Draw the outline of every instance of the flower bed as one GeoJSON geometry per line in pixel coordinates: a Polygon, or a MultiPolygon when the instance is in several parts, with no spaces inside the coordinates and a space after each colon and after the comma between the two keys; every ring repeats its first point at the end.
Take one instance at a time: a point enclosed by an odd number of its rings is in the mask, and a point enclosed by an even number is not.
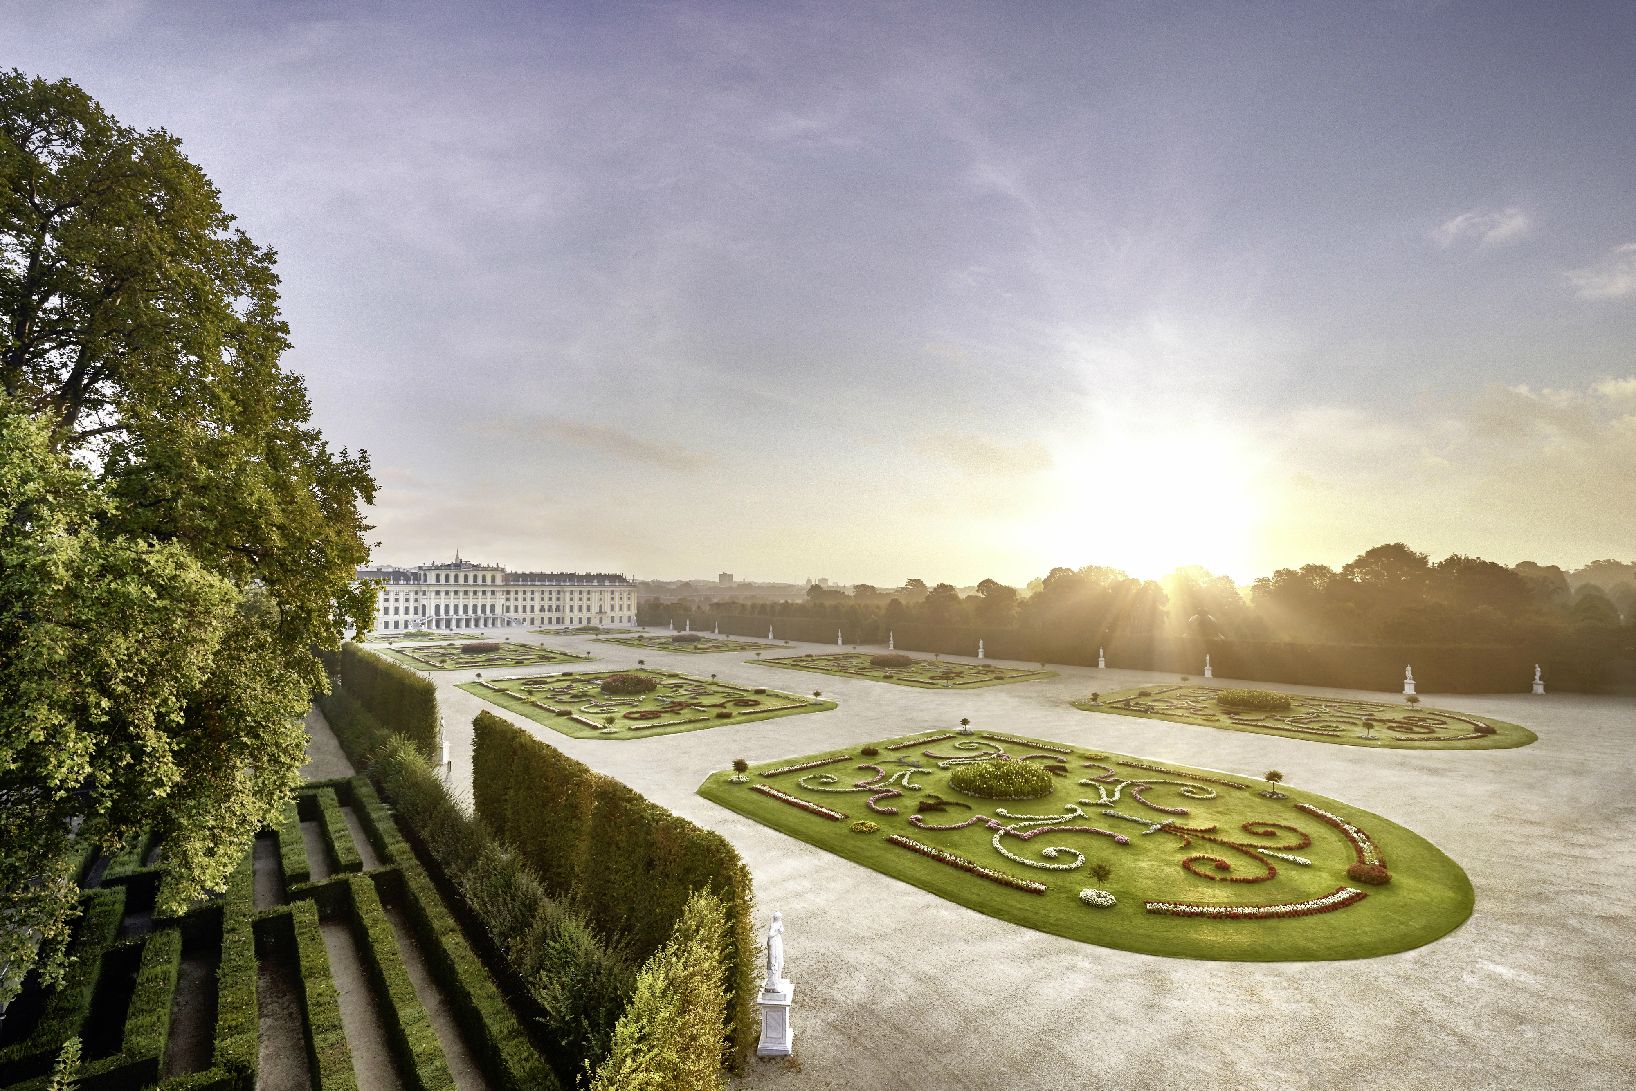
{"type": "Polygon", "coordinates": [[[800,798],[762,784],[751,784],[750,789],[774,799],[833,821],[838,821],[848,818],[846,814],[800,798]]]}
{"type": "Polygon", "coordinates": [[[901,835],[893,834],[885,838],[888,842],[1000,885],[1036,894],[1043,894],[1049,888],[1043,883],[1018,877],[980,865],[964,857],[935,848],[901,835]]]}
{"type": "Polygon", "coordinates": [[[1341,887],[1329,895],[1297,903],[1245,906],[1202,905],[1161,902],[1146,902],[1146,909],[1148,913],[1187,917],[1201,917],[1216,920],[1258,920],[1299,917],[1332,912],[1357,903],[1368,896],[1362,891],[1348,887],[1341,887]]]}

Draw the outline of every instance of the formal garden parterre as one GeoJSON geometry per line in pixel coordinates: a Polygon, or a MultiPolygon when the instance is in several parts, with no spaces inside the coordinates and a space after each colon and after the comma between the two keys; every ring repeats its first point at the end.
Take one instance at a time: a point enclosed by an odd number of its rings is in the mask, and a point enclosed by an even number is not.
{"type": "Polygon", "coordinates": [[[676,633],[672,634],[645,634],[610,638],[598,641],[644,650],[693,654],[757,651],[782,647],[777,644],[697,633],[676,633]]]}
{"type": "Polygon", "coordinates": [[[359,638],[366,639],[371,643],[388,645],[402,643],[446,643],[452,641],[474,641],[484,639],[481,635],[477,634],[420,629],[397,633],[377,634],[359,638]]]}
{"type": "Polygon", "coordinates": [[[634,633],[640,631],[635,629],[615,627],[605,627],[594,625],[582,625],[533,629],[528,631],[537,635],[558,636],[598,636],[634,633]]]}
{"type": "MultiPolygon", "coordinates": [[[[1241,961],[1324,960],[1366,957],[1407,950],[1435,940],[1462,924],[1473,908],[1473,889],[1462,869],[1426,839],[1384,817],[1257,777],[1226,774],[995,732],[942,732],[893,738],[847,750],[757,765],[742,762],[707,779],[699,794],[776,829],[991,916],[1098,945],[1159,955],[1241,961]]],[[[867,902],[867,883],[845,896],[867,902]]]]}
{"type": "Polygon", "coordinates": [[[764,665],[849,677],[854,677],[928,689],[975,688],[1054,677],[1056,672],[947,660],[919,658],[893,652],[850,652],[803,655],[759,660],[764,665]]]}
{"type": "Polygon", "coordinates": [[[1074,701],[1078,709],[1345,745],[1384,748],[1431,749],[1498,749],[1525,746],[1537,740],[1525,727],[1492,718],[1422,706],[1417,699],[1394,703],[1338,696],[1317,696],[1258,689],[1247,690],[1180,684],[1144,686],[1074,701]]]}
{"type": "Polygon", "coordinates": [[[422,670],[490,669],[591,661],[589,656],[533,644],[480,640],[454,644],[421,645],[392,649],[374,649],[377,654],[403,665],[422,670]]]}
{"type": "Polygon", "coordinates": [[[630,671],[561,674],[477,680],[458,687],[561,733],[579,738],[634,739],[831,709],[835,703],[773,690],[659,670],[641,669],[630,671]]]}

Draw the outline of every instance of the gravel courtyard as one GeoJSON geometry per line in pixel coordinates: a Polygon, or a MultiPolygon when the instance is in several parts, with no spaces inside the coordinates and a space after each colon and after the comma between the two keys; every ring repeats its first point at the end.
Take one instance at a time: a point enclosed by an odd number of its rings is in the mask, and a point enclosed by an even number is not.
{"type": "MultiPolygon", "coordinates": [[[[1370,750],[1078,711],[1067,704],[1075,698],[1175,676],[1057,666],[1058,678],[959,692],[932,691],[758,666],[742,653],[675,655],[569,638],[513,637],[595,655],[595,670],[647,665],[834,699],[837,710],[642,740],[574,740],[456,690],[474,671],[435,672],[458,784],[469,792],[471,718],[486,708],[732,841],[753,872],[761,916],[782,911],[795,998],[796,1058],[753,1062],[739,1086],[774,1089],[994,1089],[1227,1087],[1626,1088],[1636,1082],[1636,963],[1636,700],[1572,695],[1426,696],[1426,703],[1490,715],[1530,727],[1540,740],[1522,749],[1461,752],[1370,750]],[[954,726],[963,715],[978,729],[1018,733],[1252,776],[1277,767],[1292,785],[1337,798],[1402,823],[1440,846],[1467,870],[1478,895],[1473,918],[1449,936],[1418,950],[1369,960],[1322,963],[1218,963],[1160,958],[1088,946],[988,918],[739,817],[694,794],[704,777],[741,756],[755,762],[844,746],[896,733],[954,726]]],[[[561,666],[505,670],[506,675],[555,673],[561,666]]]]}

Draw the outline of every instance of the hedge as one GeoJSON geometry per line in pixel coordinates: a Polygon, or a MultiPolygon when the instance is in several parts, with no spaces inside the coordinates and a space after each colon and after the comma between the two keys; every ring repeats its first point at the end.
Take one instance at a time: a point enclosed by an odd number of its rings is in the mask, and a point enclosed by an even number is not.
{"type": "Polygon", "coordinates": [[[157,1081],[168,1040],[171,1015],[181,960],[182,938],[179,929],[169,928],[149,934],[143,946],[135,986],[128,1007],[119,1051],[113,1055],[82,1066],[78,1087],[83,1091],[146,1087],[157,1081]]]}
{"type": "Polygon", "coordinates": [[[287,892],[299,884],[311,881],[311,872],[301,828],[297,803],[292,799],[284,803],[280,809],[279,824],[276,831],[280,855],[280,864],[287,892]]]}
{"type": "Polygon", "coordinates": [[[652,957],[639,973],[631,1003],[617,1025],[610,1056],[595,1073],[589,1091],[630,1091],[641,1088],[662,1088],[666,1091],[717,1091],[722,1085],[723,1040],[721,1029],[728,1010],[726,967],[722,958],[727,938],[727,922],[722,902],[701,890],[688,901],[671,940],[652,957]]]}
{"type": "Polygon", "coordinates": [[[474,719],[473,794],[477,815],[500,836],[515,846],[539,872],[549,894],[573,897],[599,931],[628,939],[635,957],[644,961],[669,941],[693,892],[706,889],[724,903],[728,921],[723,962],[732,968],[727,1032],[729,1064],[736,1066],[752,1052],[759,1022],[754,1002],[759,970],[749,872],[735,850],[719,835],[673,814],[617,781],[597,773],[495,715],[483,711],[474,719]]]}
{"type": "Polygon", "coordinates": [[[341,684],[381,726],[407,737],[426,758],[434,759],[439,743],[439,718],[434,684],[414,671],[390,662],[349,641],[342,645],[339,662],[341,684]]]}
{"type": "Polygon", "coordinates": [[[327,786],[316,793],[316,804],[324,840],[338,873],[352,873],[363,870],[362,860],[353,839],[335,790],[327,786]]]}
{"type": "Polygon", "coordinates": [[[433,1026],[410,981],[394,933],[370,876],[354,875],[345,881],[360,950],[379,999],[385,1004],[380,1016],[404,1073],[418,1091],[453,1091],[455,1085],[433,1026]]]}
{"type": "Polygon", "coordinates": [[[564,1086],[573,1086],[588,1062],[605,1056],[615,1026],[633,988],[636,968],[624,948],[603,938],[568,900],[553,899],[527,864],[458,803],[406,740],[386,750],[376,770],[406,825],[415,831],[499,956],[511,968],[539,1009],[533,1020],[543,1032],[546,1057],[564,1086]]]}
{"type": "MultiPolygon", "coordinates": [[[[557,1091],[561,1086],[532,1043],[474,950],[368,780],[360,776],[353,781],[353,804],[367,837],[385,861],[398,865],[404,908],[439,985],[451,996],[453,1012],[491,1082],[510,1091],[557,1091]]],[[[390,872],[382,878],[390,883],[390,872]]]]}
{"type": "Polygon", "coordinates": [[[69,961],[60,982],[48,997],[38,1022],[26,1038],[0,1050],[0,1085],[38,1075],[50,1069],[63,1042],[81,1032],[101,973],[102,956],[115,939],[123,917],[126,893],[123,885],[93,890],[81,898],[82,910],[68,953],[69,961]]]}
{"type": "Polygon", "coordinates": [[[137,834],[112,857],[102,875],[101,882],[105,885],[115,880],[126,878],[140,871],[147,870],[144,861],[152,846],[153,835],[146,830],[137,834]]]}
{"type": "Polygon", "coordinates": [[[341,1014],[338,995],[324,942],[316,904],[309,900],[300,900],[290,906],[290,917],[297,957],[307,1029],[306,1037],[309,1065],[317,1091],[356,1091],[357,1084],[341,1014]]]}
{"type": "MultiPolygon", "coordinates": [[[[1208,653],[1216,677],[1363,690],[1397,690],[1406,664],[1412,664],[1421,689],[1429,693],[1526,692],[1536,661],[1544,666],[1548,684],[1557,691],[1594,692],[1606,686],[1617,668],[1605,648],[1573,632],[1543,635],[1531,645],[1321,644],[1163,637],[1158,635],[1004,629],[900,623],[888,627],[882,617],[844,622],[834,618],[692,614],[695,625],[719,625],[723,634],[764,639],[771,623],[778,638],[834,645],[836,629],[841,627],[847,644],[882,644],[891,630],[896,650],[973,656],[980,638],[990,659],[1095,667],[1099,648],[1104,646],[1110,667],[1198,675],[1208,653]]],[[[642,624],[663,624],[669,619],[663,604],[654,604],[651,612],[638,612],[642,624]]]]}

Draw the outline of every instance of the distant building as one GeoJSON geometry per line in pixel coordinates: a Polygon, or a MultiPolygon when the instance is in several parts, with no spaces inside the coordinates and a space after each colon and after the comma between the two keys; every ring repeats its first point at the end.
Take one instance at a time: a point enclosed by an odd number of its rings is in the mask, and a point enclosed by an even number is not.
{"type": "Polygon", "coordinates": [[[451,562],[411,567],[373,566],[358,569],[357,580],[377,584],[376,632],[388,633],[419,629],[455,631],[519,626],[626,625],[636,623],[636,589],[625,576],[605,573],[508,572],[503,566],[478,564],[457,558],[451,562]]]}
{"type": "Polygon", "coordinates": [[[734,574],[729,572],[722,572],[718,574],[717,581],[720,586],[732,586],[735,581],[734,574]]]}

